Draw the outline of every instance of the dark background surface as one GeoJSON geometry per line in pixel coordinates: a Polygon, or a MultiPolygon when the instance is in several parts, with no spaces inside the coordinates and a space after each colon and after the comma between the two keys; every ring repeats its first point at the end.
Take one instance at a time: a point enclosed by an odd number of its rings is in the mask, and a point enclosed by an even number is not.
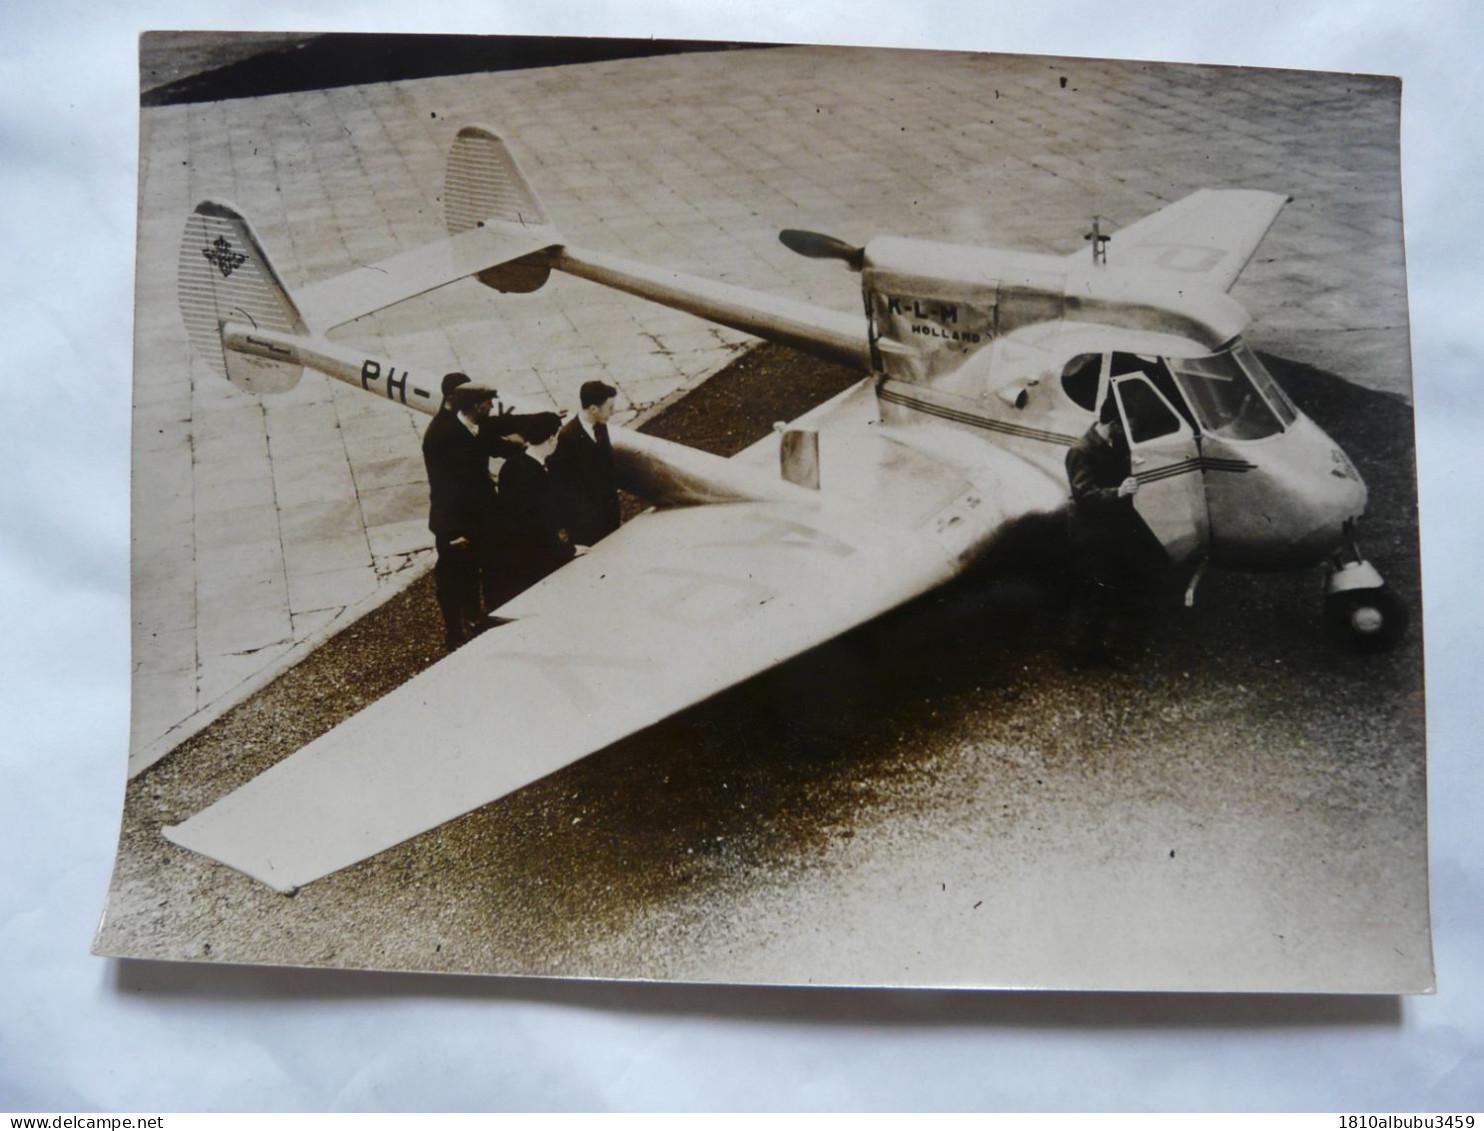
{"type": "Polygon", "coordinates": [[[146,35],[141,41],[141,105],[147,107],[238,98],[437,76],[587,63],[683,52],[729,50],[743,45],[696,41],[528,36],[293,34],[264,36],[193,33],[183,55],[173,35],[146,35]]]}

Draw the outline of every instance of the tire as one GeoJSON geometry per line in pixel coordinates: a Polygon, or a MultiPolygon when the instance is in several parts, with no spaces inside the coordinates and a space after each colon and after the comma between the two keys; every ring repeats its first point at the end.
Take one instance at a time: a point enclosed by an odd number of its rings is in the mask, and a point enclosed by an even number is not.
{"type": "Polygon", "coordinates": [[[1407,606],[1385,587],[1341,591],[1326,598],[1325,619],[1328,630],[1340,645],[1354,652],[1371,653],[1385,651],[1396,645],[1405,634],[1409,619],[1407,606]]]}

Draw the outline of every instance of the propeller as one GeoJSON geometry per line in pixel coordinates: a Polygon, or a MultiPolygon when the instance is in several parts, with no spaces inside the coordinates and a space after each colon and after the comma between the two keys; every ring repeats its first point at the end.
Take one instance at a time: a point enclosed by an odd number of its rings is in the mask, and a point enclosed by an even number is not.
{"type": "Polygon", "coordinates": [[[787,229],[779,233],[780,241],[789,249],[803,256],[818,259],[840,259],[855,271],[861,270],[864,260],[865,249],[848,244],[837,238],[824,234],[805,230],[787,229]]]}

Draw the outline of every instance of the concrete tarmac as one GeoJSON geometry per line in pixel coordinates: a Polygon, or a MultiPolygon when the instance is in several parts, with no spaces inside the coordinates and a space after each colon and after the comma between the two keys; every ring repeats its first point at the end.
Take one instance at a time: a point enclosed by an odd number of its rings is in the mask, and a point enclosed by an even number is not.
{"type": "MultiPolygon", "coordinates": [[[[141,121],[141,201],[136,316],[133,506],[134,695],[130,770],[138,772],[420,572],[431,553],[419,439],[425,418],[310,373],[292,393],[259,399],[235,390],[192,357],[175,303],[175,254],[185,216],[200,198],[227,198],[249,215],[291,288],[440,238],[443,158],[459,126],[481,120],[508,139],[554,218],[571,242],[849,311],[859,308],[858,280],[836,264],[801,261],[776,242],[781,227],[817,228],[857,243],[881,232],[1049,252],[1077,251],[1094,214],[1124,225],[1202,186],[1282,191],[1294,196],[1233,293],[1254,315],[1254,345],[1405,397],[1410,395],[1397,138],[1399,91],[1392,79],[953,53],[791,48],[674,56],[384,84],[144,110],[141,121]]],[[[557,278],[536,296],[501,296],[468,281],[375,315],[336,333],[428,375],[464,368],[522,407],[571,407],[581,381],[599,376],[617,385],[630,418],[704,379],[745,347],[743,336],[574,280],[557,278]]]]}

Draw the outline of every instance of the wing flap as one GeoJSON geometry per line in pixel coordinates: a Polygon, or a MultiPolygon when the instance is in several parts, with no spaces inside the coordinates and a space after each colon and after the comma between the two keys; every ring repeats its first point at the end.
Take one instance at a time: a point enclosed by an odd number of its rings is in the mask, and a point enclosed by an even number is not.
{"type": "Polygon", "coordinates": [[[950,554],[923,539],[905,543],[858,512],[843,515],[812,504],[765,502],[680,509],[644,515],[500,610],[511,618],[200,813],[165,833],[171,840],[285,891],[339,870],[522,787],[634,732],[878,615],[945,581],[957,570],[950,554]]]}
{"type": "MultiPolygon", "coordinates": [[[[1197,277],[1228,291],[1244,269],[1289,197],[1276,193],[1254,190],[1200,190],[1112,234],[1107,246],[1108,263],[1122,268],[1139,267],[1183,278],[1197,277]]],[[[1084,248],[1068,258],[1079,263],[1091,262],[1091,249],[1084,248]]]]}
{"type": "Polygon", "coordinates": [[[561,240],[554,227],[491,222],[304,288],[295,296],[307,322],[319,334],[363,316],[447,284],[558,246],[561,240]]]}

